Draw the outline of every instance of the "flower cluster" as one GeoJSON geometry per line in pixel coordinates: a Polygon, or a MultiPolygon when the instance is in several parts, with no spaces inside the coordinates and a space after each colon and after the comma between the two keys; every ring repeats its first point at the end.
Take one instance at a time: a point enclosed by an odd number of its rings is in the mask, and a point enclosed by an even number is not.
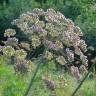
{"type": "Polygon", "coordinates": [[[79,45],[81,49],[85,52],[87,51],[87,47],[86,49],[87,46],[84,40],[80,40],[80,41],[79,45]]]}
{"type": "Polygon", "coordinates": [[[56,60],[59,64],[64,65],[67,63],[64,57],[62,56],[58,56],[56,59],[56,60]]]}
{"type": "MultiPolygon", "coordinates": [[[[4,49],[3,47],[3,52],[4,54],[12,56],[13,54],[17,58],[21,60],[22,60],[26,59],[27,53],[27,51],[34,51],[34,49],[36,53],[36,49],[41,48],[42,44],[44,47],[45,50],[47,50],[42,52],[45,52],[44,55],[45,58],[50,61],[51,60],[54,58],[58,63],[62,65],[66,65],[70,63],[73,63],[75,59],[77,58],[84,66],[88,66],[88,62],[87,58],[88,57],[83,54],[87,51],[87,46],[84,40],[81,39],[81,36],[83,36],[83,34],[80,28],[74,24],[72,20],[65,18],[65,16],[61,13],[50,8],[45,11],[42,9],[36,8],[32,10],[32,11],[21,14],[19,18],[14,20],[13,20],[12,24],[17,26],[26,36],[30,42],[27,41],[27,43],[24,41],[17,42],[20,41],[16,38],[14,36],[16,33],[14,29],[9,29],[5,30],[4,36],[7,37],[7,41],[4,41],[5,45],[4,49]],[[61,55],[64,53],[65,56],[61,55]],[[76,57],[78,54],[78,58],[76,57]]],[[[79,79],[78,75],[79,77],[79,70],[77,70],[78,67],[75,68],[75,65],[74,68],[72,67],[73,72],[79,79]],[[75,74],[77,72],[78,74],[75,74]]],[[[41,57],[41,52],[40,55],[41,57]]],[[[73,65],[75,64],[71,64],[73,65]]]]}
{"type": "Polygon", "coordinates": [[[4,36],[6,37],[10,37],[15,35],[16,33],[14,29],[9,29],[5,30],[4,36]]]}
{"type": "Polygon", "coordinates": [[[66,51],[68,59],[70,62],[73,61],[74,61],[74,53],[68,48],[66,48],[66,51]]]}
{"type": "Polygon", "coordinates": [[[12,38],[8,38],[6,42],[5,40],[5,45],[8,46],[9,45],[10,46],[14,46],[15,48],[18,44],[18,39],[14,37],[12,38]]]}
{"type": "Polygon", "coordinates": [[[33,37],[32,35],[32,46],[35,48],[41,44],[40,38],[38,36],[34,35],[33,37]]]}
{"type": "Polygon", "coordinates": [[[12,46],[4,46],[2,51],[5,56],[10,57],[14,55],[15,53],[14,47],[13,49],[12,46]]]}
{"type": "Polygon", "coordinates": [[[18,50],[15,51],[15,56],[19,59],[25,59],[27,55],[26,51],[25,51],[22,49],[18,50]]]}
{"type": "Polygon", "coordinates": [[[30,72],[29,68],[30,70],[29,61],[25,60],[16,59],[18,60],[16,61],[14,66],[15,72],[23,74],[28,72],[29,70],[30,72]]]}
{"type": "Polygon", "coordinates": [[[80,57],[82,64],[85,64],[83,65],[88,66],[88,61],[87,56],[83,55],[80,56],[80,57]]]}
{"type": "Polygon", "coordinates": [[[19,39],[14,36],[16,33],[17,32],[13,29],[9,29],[5,30],[4,36],[8,38],[6,39],[8,40],[4,41],[3,40],[4,46],[0,46],[1,48],[0,47],[0,52],[9,59],[12,59],[12,61],[14,64],[13,63],[15,71],[20,73],[24,73],[28,72],[29,68],[30,70],[29,66],[30,64],[28,63],[31,63],[27,60],[26,59],[27,55],[27,51],[26,51],[23,49],[30,50],[30,45],[27,43],[23,42],[19,42],[19,39]]]}
{"type": "Polygon", "coordinates": [[[22,48],[26,50],[30,50],[30,44],[29,44],[25,42],[20,42],[19,46],[21,47],[19,48],[22,48]]]}
{"type": "Polygon", "coordinates": [[[53,53],[52,53],[48,51],[46,51],[45,56],[46,59],[48,60],[52,60],[53,56],[53,53]]]}

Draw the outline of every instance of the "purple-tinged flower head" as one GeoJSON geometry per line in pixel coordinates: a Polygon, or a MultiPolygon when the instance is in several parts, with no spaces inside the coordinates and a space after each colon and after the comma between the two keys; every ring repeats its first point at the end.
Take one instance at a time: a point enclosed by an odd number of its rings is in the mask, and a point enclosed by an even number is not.
{"type": "Polygon", "coordinates": [[[74,77],[75,76],[76,79],[79,80],[80,80],[80,76],[81,78],[80,73],[78,67],[72,66],[71,66],[70,71],[71,69],[71,73],[74,77]]]}
{"type": "Polygon", "coordinates": [[[65,31],[64,30],[64,34],[63,34],[65,39],[70,40],[71,37],[70,36],[69,32],[65,31]]]}
{"type": "Polygon", "coordinates": [[[48,47],[51,49],[54,49],[55,48],[55,44],[54,43],[50,43],[48,47]]]}
{"type": "Polygon", "coordinates": [[[51,8],[47,10],[46,15],[46,20],[50,22],[59,23],[60,23],[60,22],[65,20],[65,16],[61,13],[57,11],[57,13],[53,8],[52,10],[51,8]]]}
{"type": "Polygon", "coordinates": [[[31,29],[38,32],[40,29],[41,28],[37,27],[34,23],[31,28],[33,28],[31,29]]]}
{"type": "Polygon", "coordinates": [[[83,53],[81,56],[80,54],[80,59],[82,63],[83,64],[87,67],[88,66],[88,62],[87,55],[86,57],[83,53]]]}
{"type": "Polygon", "coordinates": [[[47,35],[47,31],[41,27],[34,25],[30,28],[33,28],[31,29],[38,33],[40,37],[45,37],[47,35]]]}
{"type": "Polygon", "coordinates": [[[58,19],[58,15],[57,17],[56,13],[54,9],[48,9],[46,13],[46,16],[45,17],[48,22],[60,23],[60,21],[58,19]]]}
{"type": "Polygon", "coordinates": [[[49,49],[55,49],[56,45],[51,41],[46,40],[46,47],[47,45],[49,49]]]}
{"type": "Polygon", "coordinates": [[[73,51],[68,48],[66,48],[66,50],[67,56],[69,61],[74,61],[74,53],[72,52],[73,51]]]}
{"type": "Polygon", "coordinates": [[[45,13],[52,14],[56,14],[56,11],[54,9],[50,8],[46,10],[48,11],[45,13]]]}
{"type": "Polygon", "coordinates": [[[44,82],[47,88],[51,90],[51,91],[55,90],[56,86],[55,82],[52,80],[48,79],[48,77],[44,77],[43,75],[42,79],[44,82]]]}
{"type": "Polygon", "coordinates": [[[51,22],[49,23],[53,22],[56,22],[55,18],[51,15],[47,15],[49,16],[45,16],[46,21],[51,22]]]}
{"type": "Polygon", "coordinates": [[[14,37],[12,38],[8,38],[6,42],[5,40],[5,45],[16,46],[18,45],[18,39],[14,37]]]}
{"type": "Polygon", "coordinates": [[[31,28],[35,31],[39,33],[41,32],[41,33],[45,30],[43,28],[36,25],[33,25],[31,28]]]}

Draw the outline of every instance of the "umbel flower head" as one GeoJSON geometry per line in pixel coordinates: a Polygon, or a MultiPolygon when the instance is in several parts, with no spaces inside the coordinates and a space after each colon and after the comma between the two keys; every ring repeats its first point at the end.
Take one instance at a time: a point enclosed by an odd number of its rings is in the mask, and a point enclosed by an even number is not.
{"type": "Polygon", "coordinates": [[[6,37],[10,37],[15,35],[16,33],[14,29],[6,29],[4,35],[6,37]]]}
{"type": "Polygon", "coordinates": [[[49,79],[48,77],[42,76],[42,80],[43,80],[47,88],[51,90],[51,91],[55,90],[56,86],[55,81],[49,79]]]}
{"type": "Polygon", "coordinates": [[[35,48],[41,44],[40,38],[38,36],[34,35],[33,37],[32,35],[32,46],[35,48]]]}
{"type": "Polygon", "coordinates": [[[26,51],[25,51],[22,49],[18,50],[16,50],[15,53],[16,58],[21,59],[25,59],[27,55],[26,51]]]}
{"type": "Polygon", "coordinates": [[[17,59],[17,60],[14,66],[15,72],[23,74],[28,72],[29,66],[28,65],[28,61],[26,60],[17,59]]]}
{"type": "Polygon", "coordinates": [[[72,66],[71,67],[71,72],[74,77],[78,80],[80,80],[81,77],[80,74],[78,67],[72,66]]]}
{"type": "MultiPolygon", "coordinates": [[[[83,40],[79,37],[83,36],[83,34],[80,28],[74,24],[72,20],[65,18],[65,16],[61,13],[58,11],[53,10],[55,9],[50,8],[46,10],[46,11],[40,8],[36,8],[32,10],[32,11],[21,14],[19,18],[15,20],[13,20],[12,24],[15,25],[23,31],[29,38],[31,42],[32,43],[30,43],[34,50],[35,49],[43,44],[46,49],[47,47],[47,51],[50,51],[54,56],[55,54],[56,59],[61,65],[66,64],[69,62],[73,62],[75,57],[75,54],[80,56],[79,57],[80,61],[82,61],[83,64],[87,64],[87,58],[84,54],[87,50],[87,46],[84,40],[83,40]],[[57,54],[56,52],[53,51],[60,51],[60,50],[66,55],[67,59],[67,61],[61,54],[57,54]],[[81,58],[84,57],[85,59],[81,58]],[[57,58],[58,57],[58,60],[57,58]]],[[[52,56],[50,54],[51,58],[52,56]]],[[[51,53],[46,53],[49,54],[51,53]]],[[[49,58],[49,55],[47,55],[48,56],[49,58]]]]}
{"type": "Polygon", "coordinates": [[[17,46],[18,42],[18,39],[14,37],[12,38],[8,38],[6,42],[5,40],[5,45],[16,46],[17,46]]]}
{"type": "Polygon", "coordinates": [[[52,53],[48,51],[46,51],[45,56],[46,59],[48,60],[52,60],[53,56],[53,53],[52,53]]]}
{"type": "Polygon", "coordinates": [[[14,48],[11,47],[13,46],[4,46],[2,52],[3,50],[3,54],[8,57],[9,57],[13,56],[15,52],[14,48]]]}
{"type": "Polygon", "coordinates": [[[20,45],[19,43],[20,48],[27,49],[25,50],[30,50],[30,44],[29,44],[25,42],[20,42],[20,45]]]}
{"type": "Polygon", "coordinates": [[[23,59],[20,58],[20,59],[15,56],[14,56],[12,60],[14,60],[14,69],[16,73],[25,74],[28,72],[30,72],[34,71],[35,65],[31,60],[23,59]]]}
{"type": "Polygon", "coordinates": [[[62,56],[58,56],[56,59],[56,60],[59,64],[64,65],[67,63],[64,57],[62,56]]]}

